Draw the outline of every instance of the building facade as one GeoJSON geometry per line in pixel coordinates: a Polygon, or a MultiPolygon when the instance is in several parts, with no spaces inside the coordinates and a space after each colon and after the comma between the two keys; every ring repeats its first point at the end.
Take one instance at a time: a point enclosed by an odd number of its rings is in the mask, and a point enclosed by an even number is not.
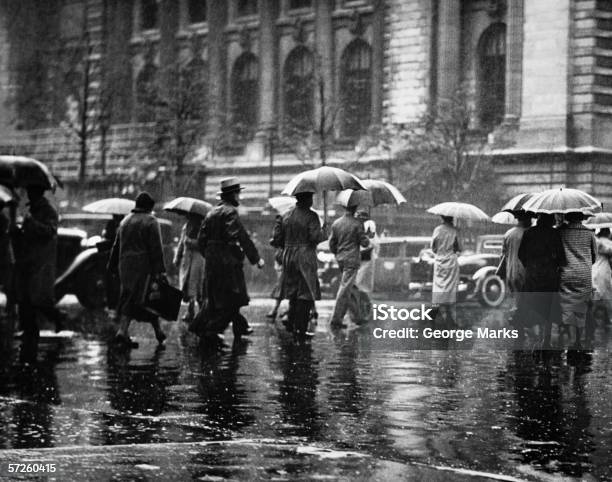
{"type": "Polygon", "coordinates": [[[371,175],[386,175],[379,161],[384,154],[374,152],[356,162],[356,144],[375,125],[411,125],[433,107],[463,90],[474,110],[471,130],[487,139],[487,152],[509,193],[563,185],[582,188],[612,202],[608,187],[612,179],[612,6],[604,0],[64,0],[0,2],[0,83],[2,151],[30,154],[48,163],[65,179],[77,178],[79,167],[78,121],[86,98],[90,130],[87,146],[87,178],[99,178],[102,174],[127,173],[150,160],[150,146],[156,139],[160,98],[177,105],[177,92],[197,108],[174,113],[198,129],[197,143],[185,157],[186,166],[207,166],[206,197],[214,194],[220,176],[239,174],[249,188],[249,202],[258,203],[270,193],[278,193],[288,178],[304,166],[304,160],[288,146],[275,144],[276,134],[296,124],[320,119],[321,112],[334,116],[328,162],[350,165],[371,175]],[[231,139],[217,149],[220,137],[231,139]],[[273,165],[268,152],[272,143],[274,155],[273,165]]]}

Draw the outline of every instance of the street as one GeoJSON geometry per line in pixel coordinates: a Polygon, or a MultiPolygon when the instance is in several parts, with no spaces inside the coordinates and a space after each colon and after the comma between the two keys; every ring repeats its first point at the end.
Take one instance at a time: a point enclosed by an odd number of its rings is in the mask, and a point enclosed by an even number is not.
{"type": "MultiPolygon", "coordinates": [[[[141,347],[130,352],[112,350],[106,345],[109,321],[102,315],[93,316],[70,304],[71,320],[83,333],[44,331],[37,363],[19,363],[18,340],[2,356],[0,375],[0,477],[23,479],[36,475],[55,480],[166,480],[271,479],[276,480],[307,479],[546,480],[552,476],[582,477],[586,480],[609,480],[612,476],[609,461],[612,435],[610,338],[602,329],[597,332],[599,344],[589,361],[572,367],[562,354],[542,361],[529,352],[498,351],[477,347],[467,350],[403,350],[372,337],[372,326],[331,334],[326,324],[333,302],[319,302],[320,319],[313,342],[296,346],[280,324],[272,325],[265,317],[270,301],[256,298],[244,312],[256,331],[248,340],[233,344],[230,329],[226,335],[226,348],[202,352],[182,321],[163,325],[169,336],[164,349],[158,349],[150,325],[134,323],[130,331],[141,347]],[[56,473],[8,474],[8,463],[55,463],[56,473]]],[[[500,318],[502,312],[469,305],[463,309],[475,320],[500,318]]]]}

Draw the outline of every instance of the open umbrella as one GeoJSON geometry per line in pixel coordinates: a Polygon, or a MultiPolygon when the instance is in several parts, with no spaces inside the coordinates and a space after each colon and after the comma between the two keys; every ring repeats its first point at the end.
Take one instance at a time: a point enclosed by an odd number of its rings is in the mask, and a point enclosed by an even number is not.
{"type": "Polygon", "coordinates": [[[129,214],[135,207],[135,201],[123,198],[106,198],[88,204],[82,207],[83,211],[94,213],[102,214],[125,215],[129,214]]]}
{"type": "Polygon", "coordinates": [[[524,193],[515,196],[506,203],[501,209],[501,211],[511,212],[524,210],[523,205],[528,201],[536,194],[534,193],[524,193]]]}
{"type": "Polygon", "coordinates": [[[168,202],[164,205],[163,209],[170,212],[174,212],[180,214],[196,214],[204,217],[213,206],[209,203],[195,198],[187,197],[180,197],[168,202]]]}
{"type": "Polygon", "coordinates": [[[365,187],[357,177],[341,169],[329,166],[323,166],[318,168],[302,172],[291,179],[281,194],[291,196],[303,192],[341,191],[346,189],[365,190],[365,187]]]}
{"type": "Polygon", "coordinates": [[[451,202],[445,202],[436,205],[428,209],[427,212],[438,215],[451,217],[459,219],[473,220],[478,221],[490,219],[488,215],[479,208],[469,203],[451,202]]]}
{"type": "Polygon", "coordinates": [[[601,204],[599,200],[581,190],[569,188],[560,188],[547,190],[534,196],[523,205],[524,210],[537,213],[554,214],[563,214],[571,212],[579,212],[592,215],[597,212],[601,212],[601,204]]]}
{"type": "Polygon", "coordinates": [[[268,199],[268,202],[272,208],[276,210],[279,214],[283,215],[285,213],[290,209],[295,206],[297,200],[293,197],[285,196],[279,196],[273,197],[268,199]]]}
{"type": "Polygon", "coordinates": [[[492,216],[491,221],[496,224],[517,225],[517,220],[513,214],[507,211],[501,211],[492,216]]]}
{"type": "Polygon", "coordinates": [[[603,213],[598,213],[588,219],[584,223],[584,225],[592,229],[612,228],[612,213],[608,212],[601,212],[603,213]]]}
{"type": "Polygon", "coordinates": [[[53,176],[47,166],[40,162],[34,159],[20,156],[0,156],[0,184],[12,187],[20,187],[39,186],[54,191],[57,186],[62,187],[60,182],[53,176]]]}
{"type": "Polygon", "coordinates": [[[405,198],[397,188],[389,183],[384,181],[367,179],[360,182],[367,188],[368,191],[348,189],[339,193],[335,201],[342,206],[353,205],[376,206],[384,204],[391,204],[400,205],[407,202],[405,198]]]}

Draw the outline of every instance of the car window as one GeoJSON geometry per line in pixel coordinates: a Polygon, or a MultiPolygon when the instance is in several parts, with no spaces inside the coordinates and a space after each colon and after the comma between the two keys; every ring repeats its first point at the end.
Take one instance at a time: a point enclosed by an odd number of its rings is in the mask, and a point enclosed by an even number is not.
{"type": "Polygon", "coordinates": [[[503,240],[499,239],[492,240],[483,240],[481,247],[481,253],[488,254],[496,254],[501,253],[503,245],[503,240]]]}

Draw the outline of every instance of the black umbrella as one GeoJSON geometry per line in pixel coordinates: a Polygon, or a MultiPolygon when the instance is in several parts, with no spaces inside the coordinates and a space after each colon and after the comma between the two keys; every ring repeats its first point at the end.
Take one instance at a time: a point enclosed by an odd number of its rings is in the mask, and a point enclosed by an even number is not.
{"type": "Polygon", "coordinates": [[[12,187],[22,187],[39,186],[45,189],[54,191],[57,186],[62,187],[61,183],[50,171],[46,165],[34,159],[20,156],[0,156],[0,184],[12,187]]]}

